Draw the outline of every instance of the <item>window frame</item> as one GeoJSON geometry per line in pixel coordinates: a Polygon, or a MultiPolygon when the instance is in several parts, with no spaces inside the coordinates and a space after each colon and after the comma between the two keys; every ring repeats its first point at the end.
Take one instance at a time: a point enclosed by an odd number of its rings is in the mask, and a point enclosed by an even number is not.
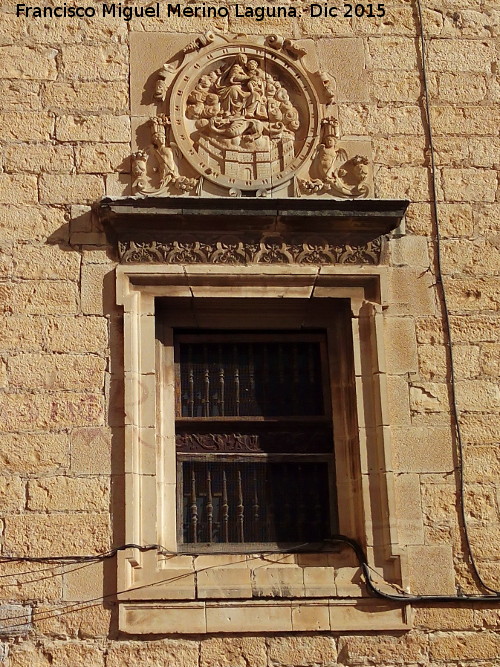
{"type": "MultiPolygon", "coordinates": [[[[166,445],[175,419],[174,404],[159,426],[156,422],[156,406],[174,386],[173,357],[158,362],[155,352],[155,300],[159,297],[193,299],[201,305],[208,297],[222,299],[240,297],[265,301],[271,297],[291,302],[300,297],[327,308],[337,299],[347,299],[353,316],[343,327],[334,327],[334,335],[351,340],[353,377],[349,389],[353,397],[346,402],[345,388],[332,384],[332,400],[337,406],[341,420],[336,424],[337,450],[337,487],[344,509],[339,518],[340,531],[364,543],[370,562],[387,580],[406,585],[398,541],[385,387],[385,362],[381,332],[385,286],[384,267],[299,267],[263,266],[233,267],[121,265],[117,269],[118,304],[124,306],[125,426],[125,541],[140,544],[159,543],[175,553],[178,539],[170,524],[175,503],[175,450],[166,445]],[[166,373],[163,381],[157,382],[157,373],[166,373]]],[[[364,597],[359,585],[352,585],[352,602],[332,600],[331,577],[337,566],[326,553],[302,562],[298,556],[287,556],[286,576],[298,567],[304,576],[301,586],[287,588],[287,599],[266,600],[263,620],[259,620],[263,599],[252,600],[249,573],[251,556],[211,554],[196,559],[191,556],[154,553],[131,548],[119,554],[118,577],[121,630],[139,634],[161,632],[222,632],[272,630],[362,629],[369,618],[370,629],[407,629],[411,621],[406,610],[364,597]],[[325,585],[306,583],[308,569],[315,578],[321,569],[329,577],[325,585]],[[203,572],[197,569],[203,562],[214,576],[199,595],[203,572]],[[323,597],[315,604],[314,621],[305,599],[323,597]],[[155,611],[155,622],[149,619],[152,600],[155,611]],[[377,624],[373,625],[373,611],[377,611],[377,624]]],[[[348,559],[345,567],[356,569],[356,563],[348,559]]]]}

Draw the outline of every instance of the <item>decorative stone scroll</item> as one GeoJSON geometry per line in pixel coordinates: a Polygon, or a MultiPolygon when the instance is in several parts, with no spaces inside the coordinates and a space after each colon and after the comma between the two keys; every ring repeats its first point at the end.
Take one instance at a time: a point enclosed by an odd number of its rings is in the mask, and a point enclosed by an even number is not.
{"type": "Polygon", "coordinates": [[[242,240],[240,236],[227,235],[215,236],[205,236],[201,241],[197,235],[177,235],[175,239],[169,234],[169,240],[131,241],[119,241],[118,247],[121,263],[208,264],[243,265],[254,264],[300,264],[304,265],[355,264],[379,264],[381,250],[381,238],[362,244],[336,244],[323,237],[312,235],[303,239],[292,238],[278,234],[271,234],[255,240],[242,240]]]}
{"type": "Polygon", "coordinates": [[[159,70],[153,96],[159,112],[149,120],[150,145],[141,146],[132,156],[133,191],[146,196],[271,196],[276,197],[309,196],[331,198],[360,198],[369,196],[372,190],[371,166],[366,141],[341,141],[335,99],[335,82],[327,72],[308,72],[304,64],[308,54],[306,45],[277,35],[249,38],[244,36],[228,37],[209,31],[190,43],[159,70]]]}

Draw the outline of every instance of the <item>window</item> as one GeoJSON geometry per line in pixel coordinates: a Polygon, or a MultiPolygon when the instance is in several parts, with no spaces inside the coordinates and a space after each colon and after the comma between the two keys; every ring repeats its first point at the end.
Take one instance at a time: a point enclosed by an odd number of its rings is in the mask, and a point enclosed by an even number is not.
{"type": "Polygon", "coordinates": [[[322,541],[336,531],[335,479],[326,333],[275,332],[213,332],[179,333],[175,337],[176,391],[176,428],[178,515],[178,539],[181,549],[190,551],[225,550],[249,551],[307,547],[322,541]]]}
{"type": "Polygon", "coordinates": [[[366,597],[355,578],[356,564],[353,554],[321,548],[310,553],[278,553],[337,531],[365,543],[372,566],[380,567],[385,579],[402,585],[390,462],[390,431],[386,426],[384,355],[381,346],[381,294],[385,288],[378,270],[316,272],[301,266],[290,272],[280,267],[218,267],[212,272],[205,267],[123,266],[117,269],[119,301],[124,306],[125,366],[125,540],[132,544],[162,544],[167,552],[141,551],[133,547],[118,555],[120,630],[132,634],[381,629],[401,630],[410,627],[406,610],[366,597]],[[224,539],[223,487],[224,469],[228,497],[227,543],[224,539]],[[318,497],[304,501],[298,483],[319,488],[318,497]],[[254,486],[268,491],[272,501],[254,501],[254,486]],[[239,480],[233,465],[240,464],[242,504],[238,502],[239,480]],[[298,515],[305,509],[308,527],[305,533],[298,515]],[[250,445],[250,451],[226,451],[239,448],[242,442],[250,445]],[[196,532],[189,511],[196,505],[196,532]],[[274,533],[265,534],[266,525],[274,526],[274,533]],[[224,380],[224,400],[221,391],[221,367],[224,380]],[[308,478],[306,466],[317,466],[308,478]]]}

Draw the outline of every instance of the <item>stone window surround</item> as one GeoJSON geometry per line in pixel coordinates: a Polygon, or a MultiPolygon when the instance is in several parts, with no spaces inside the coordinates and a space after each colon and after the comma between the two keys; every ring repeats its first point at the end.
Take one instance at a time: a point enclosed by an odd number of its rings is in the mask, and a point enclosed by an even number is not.
{"type": "MultiPolygon", "coordinates": [[[[159,543],[175,552],[175,466],[168,462],[176,448],[160,444],[164,439],[158,431],[156,401],[163,403],[165,387],[172,387],[172,377],[157,383],[157,356],[155,350],[155,297],[208,298],[259,298],[350,299],[352,313],[356,406],[355,414],[358,424],[356,443],[346,458],[359,469],[358,489],[339,489],[342,506],[353,507],[353,515],[341,511],[340,530],[364,543],[370,563],[386,579],[405,586],[405,560],[398,543],[385,378],[385,359],[381,330],[385,300],[385,267],[364,266],[210,266],[148,265],[122,265],[117,268],[117,303],[124,307],[125,425],[125,542],[143,544],[159,543]]],[[[249,599],[246,584],[252,556],[212,554],[196,558],[182,555],[172,557],[131,549],[119,555],[118,576],[120,608],[120,630],[133,634],[313,630],[407,629],[410,625],[409,611],[366,596],[352,581],[357,571],[356,562],[342,553],[277,556],[275,563],[261,562],[258,567],[269,571],[269,581],[276,574],[282,587],[291,592],[291,597],[249,599]],[[205,599],[195,599],[195,585],[199,587],[205,579],[205,599]],[[301,562],[301,589],[295,589],[297,568],[301,562]]]]}

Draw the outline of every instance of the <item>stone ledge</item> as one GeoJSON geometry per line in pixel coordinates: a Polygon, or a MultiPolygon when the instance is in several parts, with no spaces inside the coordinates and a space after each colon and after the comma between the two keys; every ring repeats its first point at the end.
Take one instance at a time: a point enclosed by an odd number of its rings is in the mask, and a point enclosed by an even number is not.
{"type": "Polygon", "coordinates": [[[148,601],[119,603],[119,630],[125,633],[137,635],[146,634],[203,634],[208,633],[314,631],[322,630],[333,631],[372,631],[376,630],[401,631],[412,629],[412,615],[410,606],[397,607],[371,598],[343,599],[329,599],[268,601],[206,602],[171,602],[165,603],[148,601]]]}

